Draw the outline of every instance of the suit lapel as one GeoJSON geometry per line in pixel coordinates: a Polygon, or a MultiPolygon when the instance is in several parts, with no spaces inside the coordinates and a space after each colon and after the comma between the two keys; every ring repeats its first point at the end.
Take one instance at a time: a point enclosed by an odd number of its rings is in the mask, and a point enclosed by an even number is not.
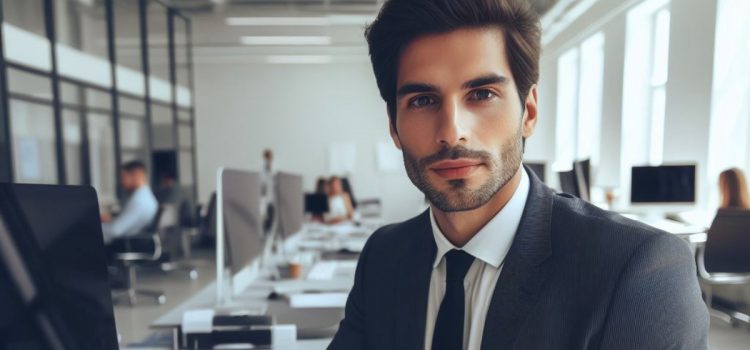
{"type": "Polygon", "coordinates": [[[432,235],[428,210],[420,216],[412,230],[416,231],[415,238],[410,241],[405,253],[398,265],[400,272],[397,277],[395,294],[396,309],[396,318],[394,324],[394,332],[395,338],[393,344],[400,349],[423,349],[429,288],[432,266],[436,252],[436,246],[432,235]]]}
{"type": "Polygon", "coordinates": [[[513,243],[504,264],[503,269],[496,285],[486,318],[482,342],[482,349],[511,349],[526,318],[537,299],[542,286],[547,277],[549,267],[543,262],[551,255],[551,240],[550,236],[553,193],[532,172],[526,169],[531,182],[529,194],[521,221],[513,243]]]}

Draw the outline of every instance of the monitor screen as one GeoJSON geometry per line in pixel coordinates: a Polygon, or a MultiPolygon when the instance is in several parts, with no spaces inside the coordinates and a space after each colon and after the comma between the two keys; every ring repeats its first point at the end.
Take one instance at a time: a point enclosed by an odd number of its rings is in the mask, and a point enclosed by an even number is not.
{"type": "Polygon", "coordinates": [[[534,163],[524,162],[524,166],[525,165],[531,169],[534,173],[540,180],[540,181],[545,182],[545,163],[534,163]]]}
{"type": "Polygon", "coordinates": [[[261,255],[263,250],[261,210],[261,178],[259,173],[232,169],[224,169],[221,176],[222,186],[222,206],[226,247],[232,273],[236,273],[249,265],[252,260],[261,255]]]}
{"type": "Polygon", "coordinates": [[[329,209],[328,204],[328,197],[326,194],[314,193],[305,194],[305,212],[310,213],[314,215],[322,215],[328,212],[329,209]]]}
{"type": "MultiPolygon", "coordinates": [[[[48,308],[53,324],[57,318],[65,331],[60,335],[77,349],[118,349],[118,344],[99,213],[98,201],[95,191],[89,187],[9,184],[0,184],[0,205],[4,215],[15,217],[17,222],[9,228],[16,244],[14,245],[38,288],[39,294],[36,308],[48,308]]],[[[15,285],[8,281],[10,270],[0,272],[0,338],[0,349],[48,349],[42,342],[33,319],[34,313],[25,311],[20,298],[9,287],[15,285]]]]}
{"type": "Polygon", "coordinates": [[[582,160],[574,162],[574,169],[582,178],[587,193],[590,192],[591,186],[591,164],[590,159],[585,159],[587,160],[582,160]]]}
{"type": "Polygon", "coordinates": [[[292,174],[280,172],[276,176],[277,197],[279,216],[279,228],[281,233],[285,238],[301,231],[304,218],[304,203],[303,178],[301,175],[292,174]]]}
{"type": "Polygon", "coordinates": [[[560,184],[562,192],[581,198],[581,194],[579,189],[576,172],[573,170],[569,171],[559,172],[559,176],[560,184]]]}
{"type": "Polygon", "coordinates": [[[693,164],[685,166],[639,166],[631,168],[631,203],[694,203],[696,194],[695,184],[696,168],[693,164]]]}

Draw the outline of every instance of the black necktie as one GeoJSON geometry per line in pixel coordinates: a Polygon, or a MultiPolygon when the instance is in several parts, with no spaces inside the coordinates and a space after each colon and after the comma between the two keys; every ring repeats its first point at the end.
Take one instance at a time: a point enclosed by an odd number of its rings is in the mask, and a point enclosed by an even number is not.
{"type": "Polygon", "coordinates": [[[461,350],[463,346],[464,322],[464,308],[465,304],[464,287],[464,278],[474,259],[474,257],[463,251],[454,249],[445,254],[447,266],[446,287],[445,294],[440,306],[434,329],[432,345],[432,350],[461,350]]]}

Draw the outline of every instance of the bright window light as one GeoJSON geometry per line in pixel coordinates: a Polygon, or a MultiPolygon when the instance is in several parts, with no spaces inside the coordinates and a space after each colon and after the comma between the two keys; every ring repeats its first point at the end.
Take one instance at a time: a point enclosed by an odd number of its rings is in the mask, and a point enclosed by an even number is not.
{"type": "Polygon", "coordinates": [[[711,112],[707,172],[710,183],[709,207],[718,207],[718,176],[721,171],[733,167],[744,169],[746,173],[750,173],[750,65],[746,64],[750,61],[750,22],[745,19],[750,12],[750,0],[720,0],[718,6],[715,39],[711,112]]]}
{"type": "Polygon", "coordinates": [[[575,128],[576,124],[578,93],[578,68],[579,54],[577,48],[571,48],[559,57],[558,62],[557,105],[556,136],[556,153],[555,160],[560,168],[567,163],[569,168],[574,161],[576,146],[575,128]]]}

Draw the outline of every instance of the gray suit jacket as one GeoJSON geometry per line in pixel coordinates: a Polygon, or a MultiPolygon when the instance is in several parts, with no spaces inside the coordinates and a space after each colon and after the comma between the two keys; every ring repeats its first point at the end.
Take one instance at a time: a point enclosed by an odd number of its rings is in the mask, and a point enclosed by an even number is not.
{"type": "MultiPolygon", "coordinates": [[[[498,281],[488,310],[481,349],[706,349],[709,318],[697,281],[694,259],[686,243],[677,237],[600,209],[570,195],[552,192],[527,169],[531,180],[531,188],[519,228],[498,281]]],[[[428,211],[405,222],[384,227],[372,235],[360,257],[355,279],[338,332],[328,348],[336,350],[377,349],[423,349],[429,284],[436,247],[432,236],[429,215],[428,211]]]]}

